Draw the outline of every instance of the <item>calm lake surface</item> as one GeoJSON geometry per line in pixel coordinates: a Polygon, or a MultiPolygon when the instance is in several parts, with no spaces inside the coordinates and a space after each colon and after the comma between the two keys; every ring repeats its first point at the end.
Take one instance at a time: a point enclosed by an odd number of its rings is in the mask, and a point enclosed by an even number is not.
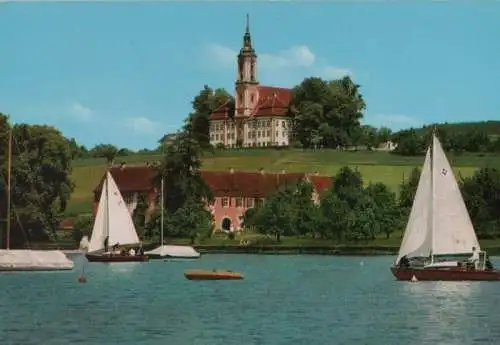
{"type": "MultiPolygon", "coordinates": [[[[500,282],[423,282],[411,283],[395,281],[388,268],[394,257],[263,256],[251,255],[207,255],[195,262],[175,262],[153,261],[148,263],[88,264],[83,256],[74,257],[76,268],[72,272],[0,274],[0,337],[2,345],[59,344],[183,345],[320,344],[368,344],[372,345],[413,344],[500,344],[500,282]],[[247,279],[242,281],[187,281],[182,272],[190,268],[223,268],[242,272],[247,279]],[[84,263],[88,284],[77,284],[84,263]]],[[[494,264],[500,265],[498,258],[494,258],[494,264]]]]}

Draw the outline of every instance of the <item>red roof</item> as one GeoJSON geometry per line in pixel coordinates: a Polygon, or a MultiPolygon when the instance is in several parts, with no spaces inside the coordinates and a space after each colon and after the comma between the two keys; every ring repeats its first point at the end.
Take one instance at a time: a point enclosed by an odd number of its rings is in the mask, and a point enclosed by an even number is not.
{"type": "MultiPolygon", "coordinates": [[[[331,178],[326,176],[313,175],[309,176],[303,173],[284,173],[229,171],[201,171],[201,176],[211,189],[214,196],[231,196],[235,197],[239,196],[248,197],[265,198],[275,191],[281,186],[296,183],[305,178],[308,177],[318,194],[331,186],[331,178]]],[[[135,165],[137,166],[112,167],[110,171],[120,191],[135,192],[147,192],[154,188],[154,182],[155,173],[153,169],[146,165],[135,165]]],[[[104,178],[103,178],[95,190],[96,193],[100,192],[104,178]]]]}
{"type": "Polygon", "coordinates": [[[310,178],[309,179],[313,185],[317,193],[320,193],[326,190],[331,188],[333,184],[332,182],[332,178],[327,176],[313,175],[312,175],[308,177],[310,178]]]}
{"type": "MultiPolygon", "coordinates": [[[[121,192],[138,192],[149,191],[154,187],[153,180],[157,174],[155,172],[149,165],[127,165],[113,166],[109,170],[121,192]]],[[[100,182],[93,192],[97,193],[101,191],[104,179],[104,175],[100,182]]]]}
{"type": "Polygon", "coordinates": [[[255,172],[243,172],[239,171],[231,172],[226,171],[222,172],[206,171],[202,171],[201,176],[210,187],[214,196],[217,197],[227,196],[234,197],[246,197],[263,198],[267,197],[275,191],[281,186],[293,184],[298,182],[306,176],[301,173],[277,173],[255,172]]]}
{"type": "MultiPolygon", "coordinates": [[[[287,112],[291,99],[291,89],[278,87],[264,86],[257,86],[258,96],[257,104],[251,112],[251,116],[258,117],[281,116],[285,116],[287,112]]],[[[210,119],[213,120],[224,120],[229,118],[227,102],[212,112],[210,119]]]]}
{"type": "Polygon", "coordinates": [[[210,119],[213,120],[222,120],[229,119],[229,108],[228,106],[229,100],[214,110],[211,115],[210,119]]]}

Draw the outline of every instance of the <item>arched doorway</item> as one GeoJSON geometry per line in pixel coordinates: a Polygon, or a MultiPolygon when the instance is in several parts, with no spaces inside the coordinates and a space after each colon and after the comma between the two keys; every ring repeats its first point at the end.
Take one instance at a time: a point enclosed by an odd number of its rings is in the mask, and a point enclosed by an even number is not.
{"type": "Polygon", "coordinates": [[[222,219],[221,226],[222,231],[230,231],[231,229],[231,219],[227,217],[225,217],[222,219]]]}

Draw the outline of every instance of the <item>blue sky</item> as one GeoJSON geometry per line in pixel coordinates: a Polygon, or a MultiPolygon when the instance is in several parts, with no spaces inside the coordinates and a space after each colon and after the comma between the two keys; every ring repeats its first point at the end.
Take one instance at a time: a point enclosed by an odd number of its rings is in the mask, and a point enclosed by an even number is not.
{"type": "Polygon", "coordinates": [[[159,3],[18,3],[0,4],[1,41],[0,86],[0,111],[11,115],[14,122],[47,123],[60,128],[64,134],[88,146],[100,143],[108,143],[131,148],[155,147],[162,134],[178,129],[191,108],[191,99],[206,84],[233,90],[236,67],[236,52],[241,45],[246,13],[250,14],[252,39],[258,55],[258,77],[261,84],[290,87],[309,76],[332,78],[348,73],[360,84],[367,103],[365,123],[397,129],[437,121],[459,121],[500,119],[500,44],[500,6],[495,3],[437,2],[315,3],[187,2],[159,3]]]}

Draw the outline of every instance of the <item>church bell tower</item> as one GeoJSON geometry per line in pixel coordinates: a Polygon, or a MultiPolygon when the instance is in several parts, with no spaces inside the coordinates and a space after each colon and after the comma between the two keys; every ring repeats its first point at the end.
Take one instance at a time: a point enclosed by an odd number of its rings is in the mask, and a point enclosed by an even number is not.
{"type": "Polygon", "coordinates": [[[236,116],[248,116],[252,106],[252,96],[250,92],[252,87],[258,85],[257,76],[257,56],[252,45],[250,30],[250,23],[249,16],[247,13],[246,18],[246,26],[245,33],[243,37],[243,45],[237,57],[237,64],[238,68],[235,88],[236,94],[236,116]]]}

